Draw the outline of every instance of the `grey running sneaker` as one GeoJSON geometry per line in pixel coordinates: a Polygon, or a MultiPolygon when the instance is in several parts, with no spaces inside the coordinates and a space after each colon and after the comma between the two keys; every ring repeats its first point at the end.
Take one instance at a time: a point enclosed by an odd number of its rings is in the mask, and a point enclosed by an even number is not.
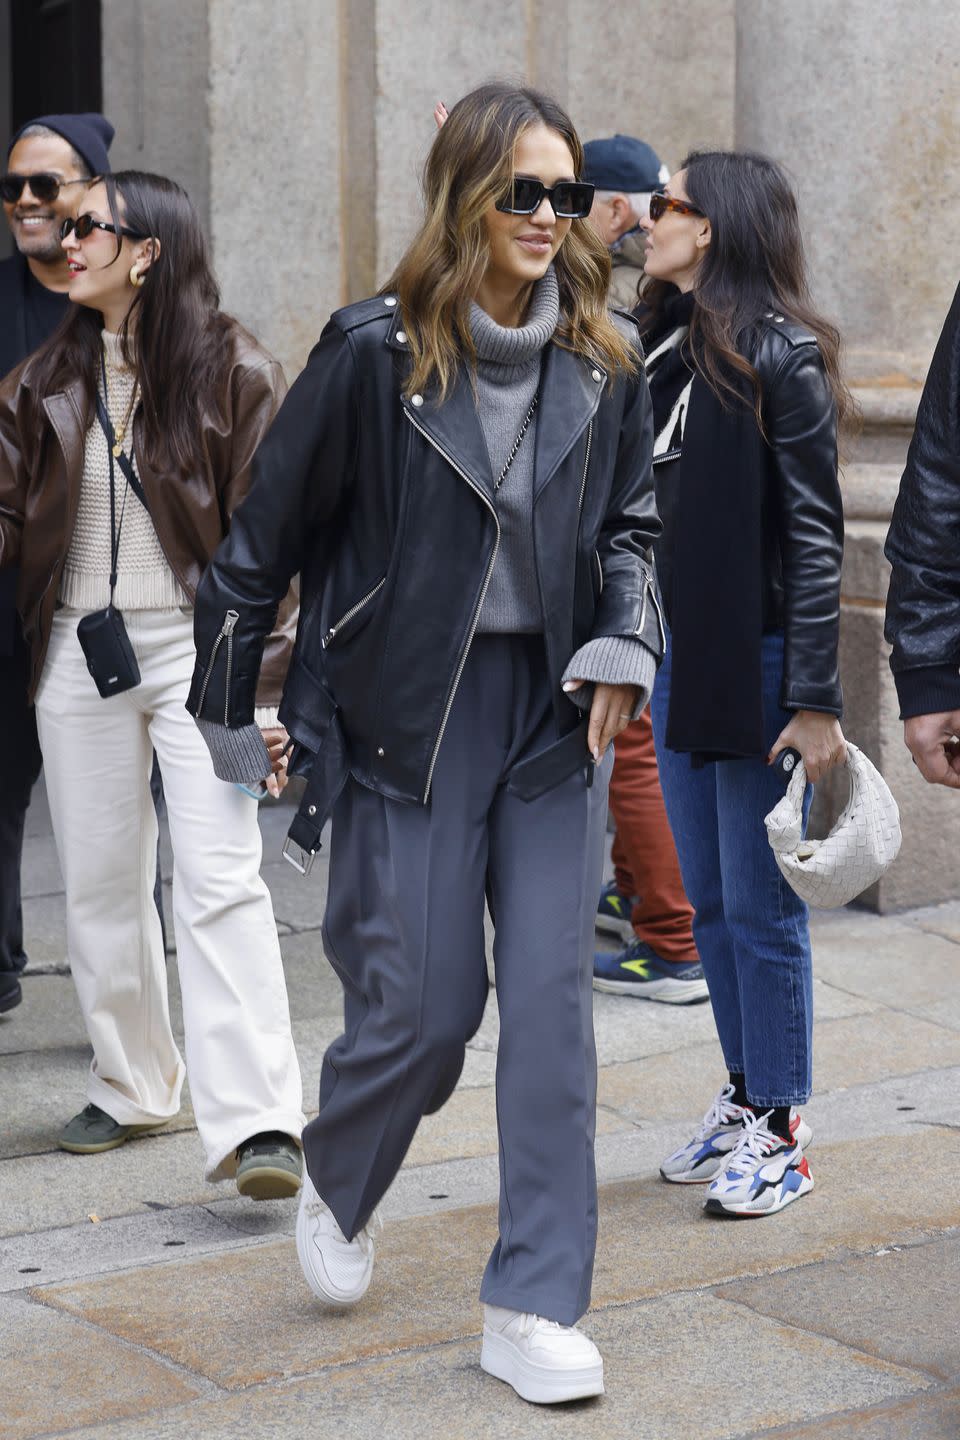
{"type": "Polygon", "coordinates": [[[119,1123],[99,1107],[91,1103],[69,1121],[58,1139],[59,1148],[69,1152],[80,1154],[100,1153],[119,1147],[131,1138],[157,1128],[165,1122],[142,1125],[124,1125],[119,1123]]]}
{"type": "Polygon", "coordinates": [[[281,1132],[264,1132],[253,1136],[237,1149],[236,1185],[239,1193],[254,1200],[261,1200],[292,1197],[300,1190],[302,1171],[302,1155],[299,1147],[291,1137],[281,1132]]]}

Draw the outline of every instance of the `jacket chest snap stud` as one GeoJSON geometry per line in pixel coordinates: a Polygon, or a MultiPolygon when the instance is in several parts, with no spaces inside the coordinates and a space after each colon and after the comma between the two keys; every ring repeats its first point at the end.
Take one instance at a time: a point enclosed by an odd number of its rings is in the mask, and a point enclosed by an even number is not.
{"type": "Polygon", "coordinates": [[[602,373],[597,369],[592,370],[592,377],[595,382],[600,382],[602,379],[602,373]]]}
{"type": "Polygon", "coordinates": [[[406,333],[402,330],[398,330],[395,337],[398,343],[405,343],[407,339],[406,333]]]}
{"type": "Polygon", "coordinates": [[[377,752],[378,757],[383,758],[385,753],[383,747],[378,747],[377,752]]]}
{"type": "Polygon", "coordinates": [[[388,307],[395,307],[397,303],[397,298],[390,296],[384,297],[384,304],[388,307]]]}
{"type": "Polygon", "coordinates": [[[317,806],[312,804],[308,808],[308,814],[313,817],[316,814],[317,806]]]}
{"type": "Polygon", "coordinates": [[[419,408],[424,404],[423,396],[419,394],[414,394],[411,398],[411,403],[414,407],[419,408]]]}

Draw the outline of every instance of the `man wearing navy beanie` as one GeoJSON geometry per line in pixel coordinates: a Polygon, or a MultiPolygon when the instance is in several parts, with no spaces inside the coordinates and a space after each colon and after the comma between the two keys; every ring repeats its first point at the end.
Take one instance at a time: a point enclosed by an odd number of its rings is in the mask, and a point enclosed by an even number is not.
{"type": "MultiPolygon", "coordinates": [[[[115,131],[100,114],[67,114],[42,116],[19,128],[8,146],[6,169],[0,181],[0,194],[17,250],[12,257],[0,262],[0,378],[31,354],[53,331],[67,312],[68,269],[59,234],[64,217],[75,215],[89,179],[109,170],[108,149],[115,131]]],[[[25,965],[20,892],[20,870],[25,817],[31,790],[41,766],[33,708],[27,702],[27,655],[16,610],[16,572],[0,571],[0,792],[0,1012],[13,1008],[22,999],[18,975],[25,965]]]]}

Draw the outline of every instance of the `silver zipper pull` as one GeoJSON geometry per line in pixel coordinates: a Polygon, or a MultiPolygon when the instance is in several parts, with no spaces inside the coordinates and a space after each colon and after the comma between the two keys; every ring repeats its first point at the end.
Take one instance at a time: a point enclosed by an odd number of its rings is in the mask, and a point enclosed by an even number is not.
{"type": "Polygon", "coordinates": [[[221,631],[222,636],[228,637],[232,635],[240,616],[236,610],[230,609],[226,613],[221,631]]]}

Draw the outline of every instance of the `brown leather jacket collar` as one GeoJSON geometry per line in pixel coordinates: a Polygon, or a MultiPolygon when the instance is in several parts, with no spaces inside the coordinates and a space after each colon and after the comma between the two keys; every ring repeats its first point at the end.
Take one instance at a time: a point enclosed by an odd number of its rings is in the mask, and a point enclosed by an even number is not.
{"type": "MultiPolygon", "coordinates": [[[[31,387],[29,359],[0,383],[0,567],[19,565],[17,604],[31,654],[30,695],[34,694],[42,672],[62,570],[69,548],[79,504],[86,434],[91,422],[80,381],[40,400],[31,387]]],[[[253,455],[279,407],[286,389],[281,367],[236,322],[223,401],[202,417],[202,468],[194,475],[172,478],[155,471],[138,456],[138,469],[160,544],[169,563],[192,603],[201,575],[226,532],[230,516],[249,488],[253,455]]],[[[293,589],[283,603],[266,647],[256,703],[273,706],[279,702],[296,628],[297,598],[293,589]]]]}

